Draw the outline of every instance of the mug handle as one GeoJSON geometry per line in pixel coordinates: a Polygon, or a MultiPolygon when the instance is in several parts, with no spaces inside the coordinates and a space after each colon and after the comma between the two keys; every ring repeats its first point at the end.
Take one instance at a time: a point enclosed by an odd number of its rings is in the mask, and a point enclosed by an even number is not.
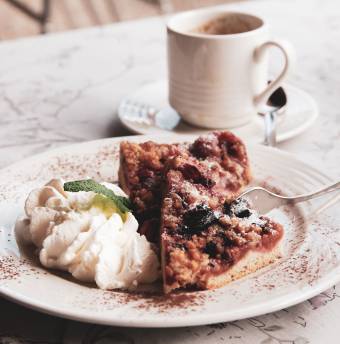
{"type": "Polygon", "coordinates": [[[293,61],[295,60],[295,56],[294,49],[290,43],[286,41],[280,40],[274,41],[268,41],[256,48],[254,54],[254,58],[255,62],[260,62],[264,55],[267,50],[272,47],[276,47],[280,49],[284,56],[284,65],[283,69],[276,79],[269,83],[267,87],[260,93],[254,97],[254,102],[256,106],[262,103],[265,103],[270,96],[282,83],[285,78],[286,78],[289,71],[292,67],[293,61]]]}

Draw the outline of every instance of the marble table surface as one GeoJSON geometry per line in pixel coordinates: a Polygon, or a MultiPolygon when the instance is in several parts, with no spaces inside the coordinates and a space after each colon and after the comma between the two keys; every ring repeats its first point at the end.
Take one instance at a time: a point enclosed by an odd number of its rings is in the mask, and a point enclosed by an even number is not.
{"type": "MultiPolygon", "coordinates": [[[[45,150],[75,142],[129,134],[118,121],[116,113],[118,103],[122,97],[146,83],[166,77],[165,18],[160,17],[40,37],[0,43],[0,167],[45,150]]],[[[295,343],[339,343],[340,329],[340,284],[311,299],[288,309],[252,319],[210,326],[176,329],[125,329],[84,324],[44,315],[0,299],[0,343],[9,343],[184,343],[295,343]]],[[[338,103],[340,92],[340,5],[334,0],[295,0],[275,1],[262,1],[242,2],[231,7],[256,13],[264,17],[271,24],[273,36],[286,38],[294,44],[297,54],[296,67],[290,78],[291,83],[309,92],[317,100],[320,115],[313,127],[299,137],[283,143],[279,147],[318,167],[335,179],[339,178],[340,144],[340,110],[338,103]]],[[[275,70],[279,61],[270,66],[275,70]]]]}

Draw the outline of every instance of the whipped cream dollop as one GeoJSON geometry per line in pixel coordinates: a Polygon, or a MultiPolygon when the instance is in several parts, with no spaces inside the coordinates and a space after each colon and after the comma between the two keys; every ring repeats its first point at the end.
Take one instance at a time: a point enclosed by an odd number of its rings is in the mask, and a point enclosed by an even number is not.
{"type": "MultiPolygon", "coordinates": [[[[38,248],[40,262],[44,267],[68,271],[78,280],[88,282],[95,281],[98,286],[103,289],[130,289],[140,284],[153,282],[159,278],[159,261],[149,242],[137,232],[138,223],[132,213],[119,214],[106,197],[92,192],[66,192],[63,187],[64,183],[61,179],[53,179],[43,187],[33,190],[29,195],[25,204],[26,217],[18,220],[16,224],[16,234],[27,242],[32,243],[38,248]]],[[[110,189],[118,196],[126,196],[124,192],[116,185],[108,183],[101,184],[110,189]]]]}

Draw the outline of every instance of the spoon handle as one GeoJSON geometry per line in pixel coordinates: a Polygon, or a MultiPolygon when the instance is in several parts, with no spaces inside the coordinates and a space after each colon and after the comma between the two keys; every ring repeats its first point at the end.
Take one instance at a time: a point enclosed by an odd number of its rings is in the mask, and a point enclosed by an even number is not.
{"type": "Polygon", "coordinates": [[[265,113],[264,117],[265,131],[265,137],[264,141],[265,145],[270,146],[276,146],[276,126],[277,116],[276,111],[270,111],[265,113]]]}

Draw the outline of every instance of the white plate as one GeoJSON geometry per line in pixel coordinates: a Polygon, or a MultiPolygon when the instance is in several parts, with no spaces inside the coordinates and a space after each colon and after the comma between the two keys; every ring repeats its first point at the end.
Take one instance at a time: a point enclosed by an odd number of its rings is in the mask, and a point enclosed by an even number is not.
{"type": "MultiPolygon", "coordinates": [[[[61,177],[68,179],[90,177],[107,180],[116,180],[119,161],[119,143],[122,137],[84,143],[62,148],[27,159],[0,171],[0,293],[13,301],[44,312],[81,321],[112,325],[142,327],[170,327],[195,325],[229,321],[255,316],[274,311],[296,304],[321,292],[340,281],[340,242],[339,219],[333,206],[315,217],[316,211],[322,202],[307,203],[295,208],[278,210],[272,213],[273,218],[281,222],[285,228],[284,254],[282,259],[275,264],[217,290],[176,294],[170,297],[143,295],[131,295],[119,292],[98,290],[94,285],[80,284],[62,274],[53,273],[41,267],[33,260],[31,251],[18,246],[13,233],[13,225],[18,215],[23,214],[23,203],[26,195],[33,188],[41,185],[53,177],[61,177]]],[[[269,186],[279,188],[289,195],[309,191],[331,181],[325,176],[306,164],[299,161],[287,153],[257,145],[250,145],[249,152],[256,184],[265,181],[269,186]]],[[[147,137],[139,136],[125,138],[130,140],[139,141],[150,139],[161,142],[170,142],[193,139],[188,137],[173,135],[169,137],[159,136],[147,137]]]]}
{"type": "MultiPolygon", "coordinates": [[[[212,130],[210,129],[204,129],[192,126],[182,121],[177,112],[170,107],[168,103],[168,87],[166,81],[159,81],[145,85],[130,95],[123,99],[119,107],[118,112],[119,117],[124,126],[131,131],[138,134],[201,134],[212,130]],[[161,110],[157,113],[155,122],[147,120],[145,108],[141,109],[140,104],[145,105],[156,110],[161,110]]],[[[302,90],[290,85],[284,85],[288,100],[286,113],[279,120],[277,130],[277,138],[278,142],[290,139],[302,133],[312,125],[318,116],[317,106],[315,100],[308,94],[302,90]]],[[[263,118],[259,116],[254,116],[254,120],[245,126],[232,129],[233,132],[242,138],[256,142],[261,143],[263,142],[264,131],[263,118]]]]}

